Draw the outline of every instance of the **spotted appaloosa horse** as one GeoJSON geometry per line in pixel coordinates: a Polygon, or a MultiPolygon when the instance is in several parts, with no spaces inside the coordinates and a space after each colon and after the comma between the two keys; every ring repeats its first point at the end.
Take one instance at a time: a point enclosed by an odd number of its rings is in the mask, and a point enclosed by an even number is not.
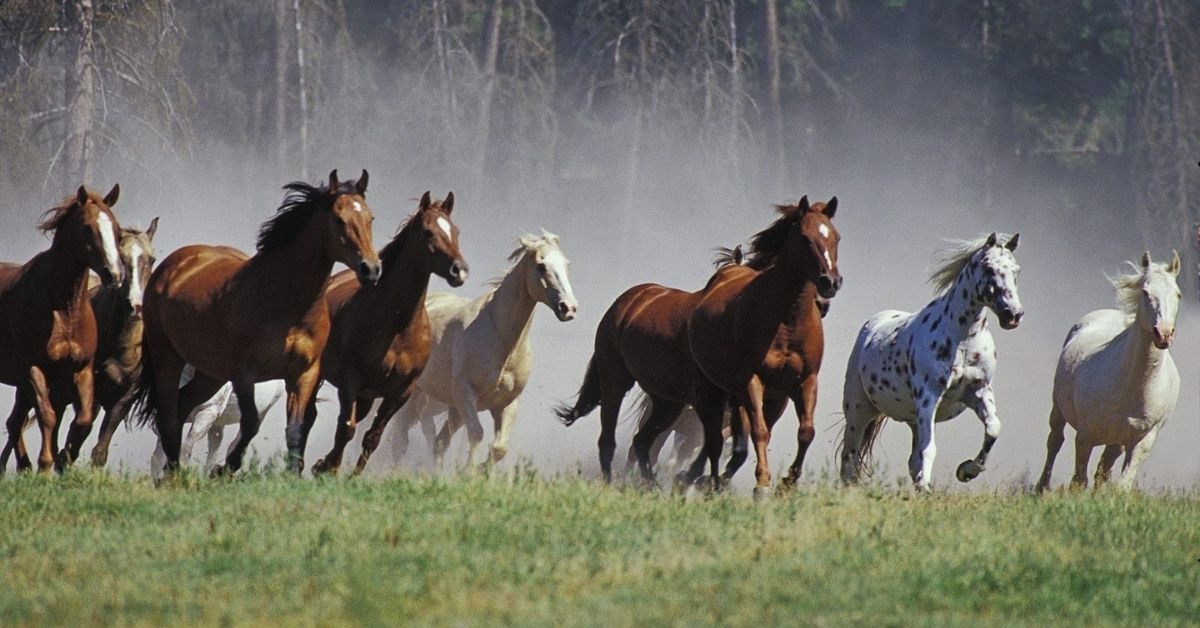
{"type": "Polygon", "coordinates": [[[909,461],[909,472],[917,489],[929,491],[935,454],[934,423],[953,418],[970,407],[986,426],[982,448],[977,457],[960,464],[955,476],[964,483],[979,475],[1001,428],[991,384],[996,365],[994,340],[987,326],[987,309],[994,311],[1004,329],[1016,329],[1023,315],[1015,281],[1020,269],[1013,254],[1019,239],[1015,234],[1003,244],[995,232],[988,237],[954,244],[930,278],[939,295],[923,309],[913,314],[892,310],[880,312],[863,326],[852,351],[846,371],[843,401],[845,424],[841,457],[841,478],[848,483],[856,481],[886,416],[908,423],[913,433],[913,449],[909,461]]]}

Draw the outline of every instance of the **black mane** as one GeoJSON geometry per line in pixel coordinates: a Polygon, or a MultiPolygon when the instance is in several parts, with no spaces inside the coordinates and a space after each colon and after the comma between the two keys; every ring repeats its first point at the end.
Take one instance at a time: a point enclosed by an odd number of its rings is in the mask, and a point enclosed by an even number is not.
{"type": "Polygon", "coordinates": [[[354,181],[341,182],[336,190],[330,190],[327,185],[315,186],[305,182],[292,182],[282,187],[287,193],[276,214],[261,226],[257,241],[257,251],[262,252],[269,252],[280,249],[293,241],[304,229],[313,215],[320,211],[330,208],[339,195],[357,193],[354,186],[354,181]]]}
{"type": "Polygon", "coordinates": [[[802,216],[803,212],[798,205],[776,205],[776,210],[782,215],[768,227],[754,235],[751,241],[750,250],[746,257],[746,265],[755,270],[762,270],[772,265],[781,252],[786,241],[790,230],[802,216]]]}

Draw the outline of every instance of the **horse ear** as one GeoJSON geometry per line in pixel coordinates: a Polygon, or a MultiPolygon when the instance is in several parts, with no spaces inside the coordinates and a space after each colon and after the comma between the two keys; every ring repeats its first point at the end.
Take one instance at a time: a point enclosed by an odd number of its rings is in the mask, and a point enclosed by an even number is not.
{"type": "Polygon", "coordinates": [[[1005,245],[1003,246],[1011,252],[1015,251],[1018,245],[1019,233],[1013,235],[1005,245]]]}
{"type": "Polygon", "coordinates": [[[1141,265],[1144,270],[1149,268],[1152,262],[1151,256],[1148,250],[1142,255],[1141,261],[1141,265]]]}
{"type": "Polygon", "coordinates": [[[1168,272],[1172,273],[1173,275],[1178,276],[1180,272],[1181,268],[1181,260],[1177,250],[1173,250],[1173,257],[1171,262],[1168,268],[1168,272]]]}
{"type": "Polygon", "coordinates": [[[81,185],[77,191],[76,202],[81,206],[86,204],[88,200],[88,195],[87,191],[85,187],[81,185]]]}
{"type": "Polygon", "coordinates": [[[328,182],[328,188],[331,193],[335,193],[340,185],[338,178],[337,169],[332,169],[329,175],[328,182]]]}
{"type": "Polygon", "coordinates": [[[422,196],[419,203],[419,210],[422,211],[428,210],[431,206],[432,202],[431,201],[430,192],[426,191],[422,196]]]}
{"type": "Polygon", "coordinates": [[[810,209],[810,205],[806,195],[800,199],[798,203],[798,207],[801,212],[808,212],[810,209]]]}
{"type": "Polygon", "coordinates": [[[454,201],[454,195],[452,191],[447,193],[447,195],[443,201],[441,207],[442,211],[448,215],[453,211],[454,201]]]}
{"type": "Polygon", "coordinates": [[[523,248],[532,250],[532,249],[536,248],[537,242],[536,238],[530,235],[523,235],[517,239],[523,248]]]}
{"type": "Polygon", "coordinates": [[[118,200],[120,193],[120,189],[119,184],[114,184],[113,188],[109,192],[103,199],[104,204],[111,208],[118,200]]]}
{"type": "Polygon", "coordinates": [[[355,189],[358,195],[365,195],[367,188],[369,176],[367,171],[364,168],[360,177],[355,184],[355,189]]]}
{"type": "Polygon", "coordinates": [[[829,219],[833,219],[836,213],[838,206],[838,200],[836,196],[833,196],[827,203],[824,211],[824,215],[829,219]]]}
{"type": "Polygon", "coordinates": [[[145,232],[148,238],[152,240],[156,232],[158,224],[159,217],[153,218],[145,232]]]}
{"type": "Polygon", "coordinates": [[[996,245],[997,241],[997,232],[992,232],[985,243],[985,248],[990,248],[996,245]]]}

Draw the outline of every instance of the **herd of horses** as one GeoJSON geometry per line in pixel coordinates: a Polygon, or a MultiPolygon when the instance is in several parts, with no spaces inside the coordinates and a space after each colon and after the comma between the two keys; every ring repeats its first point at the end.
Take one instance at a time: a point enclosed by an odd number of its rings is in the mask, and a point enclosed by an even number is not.
{"type": "MultiPolygon", "coordinates": [[[[577,304],[557,235],[522,236],[507,273],[476,299],[427,292],[434,274],[457,288],[469,272],[459,246],[452,193],[437,201],[427,191],[387,245],[375,252],[367,173],[343,182],[333,170],[325,184],[291,183],[276,214],[261,226],[254,256],[225,246],[185,245],[155,265],[156,218],[145,231],[121,227],[113,210],[121,188],[102,196],[83,187],[48,212],[38,227],[53,236],[50,248],[23,265],[0,264],[0,382],[16,388],[0,470],[13,453],[18,471],[33,468],[22,436],[33,412],[41,431],[38,470],[59,470],[74,463],[100,411],[105,417],[90,461],[103,467],[115,429],[129,416],[154,428],[159,440],[154,465],[171,473],[189,460],[195,442],[207,436],[211,471],[217,475],[237,472],[268,408],[282,401],[286,409],[287,468],[302,473],[308,437],[317,417],[317,392],[326,382],[336,387],[339,409],[333,448],[311,466],[314,474],[337,472],[359,422],[379,402],[354,469],[362,472],[392,418],[399,415],[397,451],[407,449],[409,427],[419,423],[441,460],[456,429],[467,427],[471,462],[483,438],[480,411],[491,413],[495,428],[488,464],[502,459],[532,367],[529,328],[539,302],[563,322],[575,318],[577,304]],[[224,426],[237,422],[238,436],[219,465],[215,464],[224,426]],[[68,404],[75,410],[64,447],[57,451],[61,421],[68,404]],[[433,417],[448,414],[439,432],[433,417]]],[[[825,342],[822,321],[843,283],[838,268],[837,198],[811,203],[777,205],[778,218],[751,238],[748,251],[721,248],[715,271],[702,289],[691,292],[654,284],[636,285],[619,296],[602,317],[578,397],[554,411],[567,426],[600,407],[599,459],[604,478],[611,482],[620,405],[635,383],[647,397],[630,453],[644,482],[653,483],[663,435],[693,424],[703,432],[698,452],[676,481],[724,486],[755,449],[755,496],[768,495],[772,481],[767,452],[772,430],[791,401],[799,418],[798,448],[783,483],[796,483],[814,436],[814,415],[825,342]],[[732,439],[732,453],[723,472],[719,464],[726,440],[732,439]],[[678,419],[689,407],[698,419],[678,419]]],[[[1019,237],[994,233],[949,247],[930,277],[937,295],[919,312],[883,311],[862,325],[845,371],[840,472],[848,484],[860,480],[886,418],[902,421],[912,429],[911,479],[918,490],[930,490],[936,449],[935,425],[971,409],[985,426],[981,451],[958,466],[955,477],[966,483],[981,474],[1001,430],[992,385],[997,360],[987,312],[1006,330],[1018,327],[1024,314],[1017,289],[1019,237]]],[[[1105,446],[1096,480],[1107,480],[1118,457],[1126,455],[1121,482],[1128,487],[1179,397],[1179,376],[1168,352],[1180,303],[1178,254],[1167,264],[1154,263],[1147,252],[1131,272],[1113,278],[1121,308],[1088,313],[1069,332],[1056,373],[1045,469],[1038,487],[1045,489],[1068,423],[1076,430],[1075,484],[1085,484],[1091,449],[1105,446]]]]}

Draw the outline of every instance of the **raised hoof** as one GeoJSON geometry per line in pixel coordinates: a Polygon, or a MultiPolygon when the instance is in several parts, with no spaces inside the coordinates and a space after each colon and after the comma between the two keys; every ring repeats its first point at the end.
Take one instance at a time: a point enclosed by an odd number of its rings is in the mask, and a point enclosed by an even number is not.
{"type": "Polygon", "coordinates": [[[772,495],[771,487],[767,486],[756,486],[753,491],[753,498],[756,503],[766,503],[771,499],[772,495]]]}
{"type": "Polygon", "coordinates": [[[336,475],[338,469],[330,467],[330,466],[323,457],[314,463],[311,469],[313,476],[327,475],[336,475]]]}
{"type": "Polygon", "coordinates": [[[976,478],[985,468],[974,459],[965,461],[958,466],[956,470],[956,478],[961,482],[966,483],[976,478]]]}

